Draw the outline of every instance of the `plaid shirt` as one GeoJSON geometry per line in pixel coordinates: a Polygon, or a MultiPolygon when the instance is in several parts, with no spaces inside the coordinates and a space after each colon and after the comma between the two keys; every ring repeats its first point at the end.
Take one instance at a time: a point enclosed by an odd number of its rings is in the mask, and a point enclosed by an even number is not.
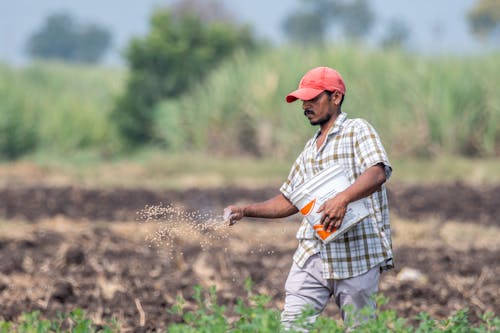
{"type": "MultiPolygon", "coordinates": [[[[391,235],[388,205],[385,184],[380,189],[364,199],[370,214],[353,228],[335,240],[325,244],[316,237],[313,229],[304,218],[296,235],[299,244],[293,258],[301,268],[312,254],[320,253],[323,263],[323,274],[326,279],[343,279],[359,275],[380,264],[382,270],[393,268],[391,235]]],[[[368,168],[379,163],[384,163],[387,180],[391,176],[392,169],[378,135],[372,126],[363,119],[347,119],[347,115],[341,112],[329,132],[322,146],[318,150],[315,143],[321,131],[316,132],[314,137],[308,141],[304,149],[295,162],[286,181],[279,190],[289,199],[293,191],[306,180],[322,170],[336,164],[342,166],[351,183],[368,168]]]]}

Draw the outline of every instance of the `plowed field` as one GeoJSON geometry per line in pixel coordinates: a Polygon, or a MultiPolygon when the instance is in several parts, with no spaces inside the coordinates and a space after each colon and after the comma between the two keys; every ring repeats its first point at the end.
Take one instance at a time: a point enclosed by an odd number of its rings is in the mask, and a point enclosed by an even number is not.
{"type": "MultiPolygon", "coordinates": [[[[296,243],[294,234],[298,226],[298,217],[275,221],[245,220],[232,227],[206,232],[189,224],[182,226],[166,241],[154,236],[172,222],[160,219],[153,222],[141,221],[137,213],[147,205],[168,204],[203,215],[217,212],[230,203],[265,199],[275,194],[275,189],[248,190],[239,188],[175,191],[160,191],[120,189],[96,190],[71,187],[7,187],[0,190],[0,278],[0,319],[15,320],[22,312],[40,310],[44,316],[54,316],[59,311],[69,311],[77,307],[83,308],[97,323],[114,316],[126,331],[149,331],[160,330],[173,321],[180,320],[167,313],[179,293],[189,299],[194,285],[216,285],[221,302],[231,306],[237,298],[247,296],[242,285],[248,276],[255,282],[255,292],[270,294],[274,307],[281,308],[284,294],[283,287],[296,243]]],[[[478,188],[459,184],[421,187],[393,184],[389,187],[396,269],[383,275],[380,288],[389,301],[385,306],[410,319],[423,310],[438,318],[444,318],[461,308],[468,307],[472,323],[478,321],[478,316],[488,310],[500,315],[500,268],[497,261],[500,256],[499,187],[478,188]]],[[[324,314],[339,318],[338,310],[332,302],[324,314]]]]}

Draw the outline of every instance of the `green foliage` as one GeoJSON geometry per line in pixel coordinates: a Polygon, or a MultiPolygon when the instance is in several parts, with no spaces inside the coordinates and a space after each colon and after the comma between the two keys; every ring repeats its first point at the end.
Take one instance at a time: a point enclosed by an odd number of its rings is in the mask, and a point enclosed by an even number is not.
{"type": "MultiPolygon", "coordinates": [[[[177,301],[168,312],[170,319],[177,318],[178,323],[173,323],[168,326],[166,332],[171,333],[224,333],[228,332],[239,333],[273,333],[281,331],[280,312],[268,305],[270,300],[269,296],[252,293],[252,281],[248,278],[245,282],[245,288],[248,296],[244,299],[238,298],[235,305],[231,308],[219,304],[214,286],[204,290],[199,286],[195,286],[193,295],[194,307],[189,306],[190,310],[186,310],[188,301],[181,297],[177,297],[177,301]]],[[[435,320],[426,313],[422,313],[417,317],[415,326],[408,324],[406,319],[399,317],[394,310],[379,310],[387,300],[379,295],[376,299],[378,306],[376,311],[364,309],[358,314],[364,318],[368,318],[354,325],[352,321],[348,321],[345,325],[331,318],[320,316],[315,323],[308,323],[305,319],[312,313],[306,310],[302,317],[298,319],[294,330],[286,331],[291,333],[302,332],[304,328],[313,333],[329,332],[336,333],[345,332],[346,326],[350,327],[349,332],[358,333],[386,332],[403,333],[489,333],[500,332],[500,318],[489,312],[483,315],[482,319],[476,326],[469,323],[466,309],[460,310],[445,320],[435,320]]],[[[41,318],[39,311],[23,314],[17,322],[8,322],[0,320],[0,333],[42,333],[46,332],[57,333],[67,332],[78,333],[105,332],[103,333],[119,332],[121,327],[114,321],[102,326],[93,324],[84,311],[79,308],[67,314],[59,313],[56,319],[51,320],[41,318]]]]}
{"type": "MultiPolygon", "coordinates": [[[[299,52],[293,47],[262,51],[251,55],[238,51],[214,69],[202,82],[195,84],[182,97],[161,99],[151,112],[142,111],[129,118],[126,108],[111,117],[111,111],[124,83],[124,72],[101,68],[50,63],[39,63],[23,68],[12,68],[0,65],[0,159],[14,159],[29,153],[69,156],[76,152],[83,153],[89,151],[101,156],[108,157],[127,145],[133,136],[126,141],[116,131],[115,122],[121,123],[122,128],[148,122],[157,147],[173,153],[196,153],[239,156],[243,155],[292,160],[315,130],[303,117],[300,102],[288,104],[283,100],[285,95],[296,88],[301,76],[310,68],[320,65],[332,66],[340,71],[346,80],[347,94],[342,108],[351,117],[365,118],[376,127],[392,159],[414,157],[432,158],[440,156],[487,157],[500,157],[500,96],[496,88],[500,71],[499,54],[459,58],[451,57],[422,58],[398,50],[370,51],[351,47],[314,49],[299,52]]],[[[144,89],[154,95],[157,87],[147,88],[137,81],[138,89],[144,89]]]]}
{"type": "Polygon", "coordinates": [[[196,303],[196,309],[185,312],[183,309],[187,301],[179,297],[176,303],[169,312],[174,315],[182,317],[183,322],[178,324],[171,324],[166,331],[170,333],[202,332],[206,333],[227,332],[249,333],[256,332],[278,332],[280,328],[280,315],[278,311],[269,309],[266,305],[270,302],[270,297],[263,295],[254,295],[251,290],[252,286],[252,281],[248,278],[245,282],[245,289],[247,292],[247,301],[238,298],[234,307],[234,311],[239,318],[231,322],[228,319],[227,310],[226,306],[218,305],[218,301],[215,288],[211,287],[204,293],[200,286],[195,286],[193,297],[196,303]]]}
{"type": "MultiPolygon", "coordinates": [[[[118,100],[113,112],[112,117],[124,139],[130,144],[139,144],[147,142],[154,138],[153,125],[155,117],[153,107],[163,98],[173,98],[185,93],[194,83],[198,83],[226,57],[239,48],[249,48],[254,46],[254,41],[248,29],[238,27],[230,23],[217,21],[211,22],[206,22],[193,12],[185,11],[174,15],[170,10],[156,10],[151,19],[151,26],[149,34],[143,38],[136,38],[131,41],[126,53],[130,68],[130,76],[127,83],[125,92],[118,100]]],[[[175,110],[176,113],[184,110],[175,110]]]]}
{"type": "Polygon", "coordinates": [[[73,16],[67,13],[55,13],[47,17],[42,27],[30,37],[27,43],[27,50],[30,55],[35,58],[52,59],[57,59],[74,62],[95,63],[99,61],[109,48],[111,44],[111,34],[107,29],[96,24],[91,24],[87,26],[78,24],[73,16]]]}
{"type": "Polygon", "coordinates": [[[29,313],[24,313],[18,322],[7,322],[0,320],[0,333],[61,333],[65,332],[78,333],[86,333],[101,332],[105,333],[118,332],[120,327],[114,321],[109,325],[98,326],[94,325],[90,319],[88,319],[86,313],[81,309],[76,309],[67,314],[58,313],[57,319],[51,320],[41,318],[40,311],[36,311],[29,313]]]}
{"type": "Polygon", "coordinates": [[[192,150],[223,154],[245,154],[257,156],[295,157],[315,130],[303,117],[300,101],[290,104],[284,102],[285,95],[295,89],[303,73],[319,64],[339,69],[346,81],[347,91],[343,109],[350,117],[367,119],[376,127],[390,156],[435,157],[443,154],[473,157],[498,156],[500,149],[500,97],[495,88],[500,76],[500,62],[495,54],[471,58],[420,58],[398,50],[374,51],[345,47],[344,48],[310,49],[304,53],[290,47],[250,56],[240,54],[210,75],[206,82],[198,86],[189,94],[177,100],[163,103],[158,108],[156,131],[167,142],[172,150],[192,150]]]}
{"type": "MultiPolygon", "coordinates": [[[[251,281],[247,279],[245,283],[248,294],[247,300],[237,299],[233,310],[237,316],[236,320],[228,321],[229,315],[225,306],[218,305],[215,289],[210,287],[205,294],[199,286],[195,287],[193,297],[196,302],[196,309],[184,312],[186,300],[179,298],[170,313],[177,316],[182,316],[183,323],[172,324],[167,328],[168,333],[201,332],[211,333],[224,332],[258,332],[267,333],[280,331],[280,316],[278,311],[268,307],[269,297],[262,295],[254,295],[251,290],[251,281]]],[[[305,318],[312,313],[305,311],[303,316],[297,322],[295,329],[299,332],[305,329],[311,332],[319,333],[324,332],[344,332],[346,327],[350,327],[350,332],[362,333],[383,332],[408,333],[458,333],[473,332],[477,333],[500,332],[500,318],[496,317],[491,313],[485,314],[478,325],[471,325],[468,320],[466,310],[461,310],[445,320],[438,321],[432,318],[426,313],[421,313],[417,318],[417,327],[408,324],[406,319],[399,317],[394,310],[376,310],[363,309],[358,315],[365,319],[356,324],[351,320],[344,325],[330,318],[320,316],[314,324],[308,324],[305,318]]],[[[378,309],[388,300],[379,295],[376,299],[378,309]]],[[[350,318],[355,318],[351,313],[350,318]]],[[[292,330],[286,332],[296,332],[292,330]]]]}
{"type": "MultiPolygon", "coordinates": [[[[228,324],[224,316],[227,307],[217,304],[217,298],[214,286],[209,288],[206,295],[203,295],[203,292],[200,286],[195,286],[193,297],[196,303],[197,309],[193,311],[183,312],[181,307],[174,307],[171,313],[182,316],[185,323],[184,325],[173,325],[168,331],[173,333],[180,332],[226,332],[228,328],[228,324]],[[196,327],[196,331],[190,330],[196,327]]],[[[182,304],[185,300],[179,299],[182,304]]]]}
{"type": "Polygon", "coordinates": [[[114,133],[108,115],[114,97],[121,88],[122,75],[118,72],[97,68],[50,63],[39,63],[23,68],[10,68],[6,66],[0,66],[0,159],[15,159],[34,150],[56,151],[63,156],[78,150],[95,149],[102,154],[106,154],[118,145],[116,133],[114,133]]]}
{"type": "Polygon", "coordinates": [[[24,109],[26,101],[17,99],[15,88],[5,80],[0,82],[0,114],[2,115],[0,118],[0,159],[14,159],[35,149],[36,147],[36,126],[35,122],[36,118],[34,113],[29,110],[20,113],[20,109],[24,109]]]}

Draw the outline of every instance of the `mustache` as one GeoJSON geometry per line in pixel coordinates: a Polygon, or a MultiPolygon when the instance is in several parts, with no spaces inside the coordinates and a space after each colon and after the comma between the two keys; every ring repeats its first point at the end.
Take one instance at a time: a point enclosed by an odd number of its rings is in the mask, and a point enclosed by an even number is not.
{"type": "Polygon", "coordinates": [[[305,111],[303,112],[305,116],[312,115],[314,115],[314,112],[310,109],[305,109],[307,110],[303,110],[305,111]]]}

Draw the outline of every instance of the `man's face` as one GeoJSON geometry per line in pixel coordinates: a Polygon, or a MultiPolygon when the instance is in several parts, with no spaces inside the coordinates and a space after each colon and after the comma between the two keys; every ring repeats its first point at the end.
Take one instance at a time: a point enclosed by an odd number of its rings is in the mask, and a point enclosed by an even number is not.
{"type": "Polygon", "coordinates": [[[333,105],[332,98],[334,95],[330,96],[325,92],[323,92],[311,100],[303,101],[303,106],[304,114],[309,120],[311,125],[322,125],[330,120],[336,111],[333,105]]]}

